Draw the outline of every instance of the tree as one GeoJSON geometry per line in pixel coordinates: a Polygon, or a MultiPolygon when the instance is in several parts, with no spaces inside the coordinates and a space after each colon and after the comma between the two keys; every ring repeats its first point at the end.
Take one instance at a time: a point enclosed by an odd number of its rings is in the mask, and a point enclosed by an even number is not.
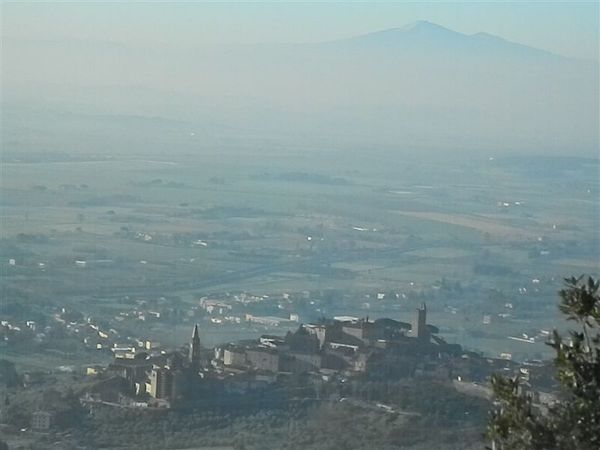
{"type": "Polygon", "coordinates": [[[600,282],[590,277],[586,280],[581,277],[565,279],[565,288],[560,291],[561,302],[559,307],[569,320],[575,322],[577,329],[569,331],[569,338],[565,339],[555,330],[549,345],[555,352],[554,365],[556,369],[556,377],[560,386],[559,402],[546,406],[534,404],[534,394],[524,392],[517,378],[512,379],[497,375],[492,378],[492,385],[495,397],[495,407],[491,414],[487,430],[488,437],[492,440],[492,448],[500,450],[557,450],[570,449],[587,450],[600,449],[600,282]]]}
{"type": "Polygon", "coordinates": [[[13,387],[19,385],[19,376],[15,368],[15,364],[10,361],[4,359],[0,359],[0,384],[4,384],[8,387],[13,387]]]}

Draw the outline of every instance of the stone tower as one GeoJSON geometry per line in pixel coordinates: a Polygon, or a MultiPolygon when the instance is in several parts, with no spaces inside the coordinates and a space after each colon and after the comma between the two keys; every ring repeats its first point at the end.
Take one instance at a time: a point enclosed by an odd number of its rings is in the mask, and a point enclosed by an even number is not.
{"type": "Polygon", "coordinates": [[[200,368],[200,350],[201,350],[199,334],[198,329],[198,325],[196,324],[193,331],[192,338],[190,344],[189,355],[189,359],[190,365],[192,369],[197,370],[200,368]]]}
{"type": "Polygon", "coordinates": [[[427,311],[425,302],[415,311],[412,323],[411,329],[411,333],[412,337],[416,337],[420,340],[429,340],[429,332],[427,328],[426,321],[426,315],[427,311]]]}

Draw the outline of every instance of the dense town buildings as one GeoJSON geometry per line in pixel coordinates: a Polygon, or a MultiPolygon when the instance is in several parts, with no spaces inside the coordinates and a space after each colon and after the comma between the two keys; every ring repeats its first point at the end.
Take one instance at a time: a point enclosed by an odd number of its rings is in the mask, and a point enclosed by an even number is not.
{"type": "Polygon", "coordinates": [[[313,323],[301,324],[293,331],[288,331],[284,336],[264,335],[256,339],[233,342],[208,349],[201,346],[198,325],[194,326],[190,342],[186,349],[170,351],[138,351],[133,358],[115,357],[108,370],[126,381],[127,389],[124,395],[129,404],[162,407],[175,407],[189,405],[204,392],[240,393],[258,386],[265,386],[287,377],[304,375],[319,383],[346,379],[391,381],[414,378],[428,378],[443,381],[483,380],[492,370],[514,366],[510,361],[486,359],[462,349],[460,345],[448,343],[438,335],[438,328],[427,323],[427,307],[423,304],[415,310],[410,323],[388,318],[375,319],[340,316],[331,319],[323,318],[313,323]]]}

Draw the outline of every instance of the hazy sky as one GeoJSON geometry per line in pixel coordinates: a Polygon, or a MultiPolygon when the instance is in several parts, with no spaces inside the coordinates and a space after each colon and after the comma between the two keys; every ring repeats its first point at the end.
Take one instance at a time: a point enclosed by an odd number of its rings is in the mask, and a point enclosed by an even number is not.
{"type": "Polygon", "coordinates": [[[174,44],[185,46],[208,43],[302,42],[330,40],[403,25],[418,20],[425,19],[464,33],[473,33],[483,31],[525,44],[568,56],[598,60],[598,38],[599,10],[597,1],[559,3],[546,1],[532,2],[396,2],[380,3],[318,2],[212,3],[184,2],[106,2],[2,2],[3,38],[54,40],[73,39],[113,41],[143,46],[152,45],[168,46],[174,44]]]}
{"type": "Polygon", "coordinates": [[[336,148],[367,145],[452,151],[498,151],[596,155],[598,151],[598,3],[508,2],[350,3],[221,3],[106,2],[2,2],[2,141],[17,151],[42,149],[76,150],[96,136],[93,151],[110,146],[125,149],[122,139],[136,136],[146,140],[140,148],[156,147],[161,138],[165,148],[183,148],[168,136],[188,136],[191,130],[202,142],[232,140],[239,142],[274,140],[289,145],[316,145],[336,148]],[[247,45],[259,43],[298,43],[332,41],[403,26],[424,19],[460,33],[449,32],[429,23],[364,38],[323,45],[247,45]],[[465,37],[483,31],[512,41],[573,58],[560,58],[485,36],[465,37]],[[154,118],[162,120],[160,130],[154,118]]]}

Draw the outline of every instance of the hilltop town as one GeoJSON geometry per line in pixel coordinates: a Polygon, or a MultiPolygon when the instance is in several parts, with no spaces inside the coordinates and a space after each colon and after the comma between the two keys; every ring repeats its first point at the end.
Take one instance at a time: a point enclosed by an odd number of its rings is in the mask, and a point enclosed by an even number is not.
{"type": "Polygon", "coordinates": [[[172,406],[189,403],[202,384],[220,384],[227,390],[241,382],[248,385],[273,383],[280,377],[303,374],[324,382],[339,378],[362,376],[371,379],[385,379],[420,376],[449,379],[457,373],[465,376],[466,365],[456,362],[464,353],[459,345],[447,343],[436,335],[437,328],[426,324],[426,307],[424,303],[416,312],[411,324],[387,318],[374,320],[344,316],[337,317],[299,326],[296,330],[283,336],[263,335],[257,339],[234,342],[208,349],[201,346],[197,324],[194,328],[188,349],[169,351],[132,351],[119,354],[103,373],[116,375],[128,382],[130,400],[140,406],[172,406]]]}
{"type": "MultiPolygon", "coordinates": [[[[458,344],[450,344],[437,335],[438,329],[427,322],[427,308],[425,304],[416,309],[410,324],[389,318],[374,319],[338,316],[331,319],[323,318],[315,323],[303,324],[281,336],[264,334],[258,338],[233,342],[211,348],[203,347],[199,335],[198,324],[194,326],[189,345],[175,350],[154,350],[147,348],[132,348],[128,351],[116,352],[114,360],[106,367],[89,368],[88,372],[97,378],[102,387],[86,393],[82,400],[85,404],[101,403],[143,408],[192,408],[201,400],[204,408],[210,403],[211,394],[219,392],[219,397],[211,399],[222,404],[227,401],[221,394],[240,393],[275,385],[283,379],[301,375],[320,385],[342,384],[351,380],[374,381],[422,378],[448,382],[484,382],[491,373],[499,371],[519,372],[519,365],[508,360],[483,358],[476,353],[465,351],[458,344]],[[116,399],[114,385],[120,386],[116,399]]],[[[521,375],[529,375],[529,370],[520,368],[521,375]]]]}
{"type": "MultiPolygon", "coordinates": [[[[478,423],[488,404],[489,394],[487,382],[491,374],[501,372],[517,376],[527,385],[545,383],[546,369],[543,364],[534,362],[518,363],[505,358],[488,358],[445,341],[439,334],[438,328],[427,321],[427,306],[423,302],[406,322],[390,318],[337,316],[297,325],[283,334],[264,334],[255,339],[244,339],[214,346],[202,345],[200,325],[193,325],[189,342],[177,348],[160,347],[149,341],[127,347],[112,347],[112,359],[105,365],[94,364],[87,367],[84,373],[68,373],[70,387],[52,391],[48,377],[37,382],[14,375],[14,384],[21,385],[21,392],[38,393],[39,399],[31,403],[12,403],[27,395],[7,395],[0,411],[4,429],[10,433],[11,425],[30,431],[21,436],[39,442],[39,436],[56,437],[77,424],[77,433],[62,443],[76,448],[81,442],[115,444],[112,430],[124,421],[150,427],[171,427],[172,420],[194,420],[204,427],[207,420],[217,420],[219,426],[210,430],[215,433],[235,425],[230,420],[251,422],[262,414],[273,414],[267,421],[289,420],[302,422],[305,427],[314,426],[314,414],[361,414],[367,417],[382,415],[409,423],[426,420],[434,414],[439,425],[455,432],[466,425],[478,423]],[[456,407],[462,411],[463,416],[455,416],[456,407]]],[[[232,443],[231,439],[221,436],[217,442],[232,443]]],[[[175,429],[169,432],[176,441],[179,432],[175,429]]],[[[548,402],[552,396],[537,401],[548,402]]]]}

